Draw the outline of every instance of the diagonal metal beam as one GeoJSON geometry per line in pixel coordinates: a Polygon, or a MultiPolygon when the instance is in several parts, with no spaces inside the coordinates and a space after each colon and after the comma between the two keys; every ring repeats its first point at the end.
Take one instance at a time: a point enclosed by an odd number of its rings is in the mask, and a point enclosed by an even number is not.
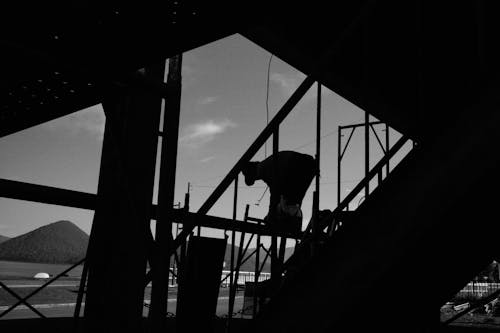
{"type": "MultiPolygon", "coordinates": [[[[251,159],[267,140],[278,128],[280,124],[288,115],[314,83],[315,78],[331,58],[338,51],[345,40],[359,25],[363,20],[371,11],[375,5],[376,1],[372,0],[365,5],[360,13],[325,52],[321,56],[318,60],[311,74],[307,76],[271,121],[243,155],[197,212],[200,215],[205,215],[226,190],[237,175],[241,170],[243,165],[251,159]]],[[[184,228],[183,230],[174,241],[169,253],[173,253],[187,238],[193,229],[191,228],[184,228]]]]}
{"type": "Polygon", "coordinates": [[[19,300],[14,304],[6,310],[0,314],[0,318],[4,316],[10,312],[22,303],[26,303],[27,300],[39,292],[52,283],[57,280],[65,274],[72,270],[76,267],[81,264],[85,261],[85,257],[78,262],[74,264],[48,281],[38,288],[23,298],[19,300]]]}
{"type": "MultiPolygon", "coordinates": [[[[406,136],[402,136],[396,143],[380,160],[369,172],[367,176],[356,185],[355,187],[337,207],[325,219],[329,218],[333,218],[339,214],[346,214],[342,212],[356,196],[365,188],[366,184],[370,182],[382,169],[389,161],[410,139],[406,136]]],[[[288,259],[284,264],[284,268],[287,269],[291,263],[297,256],[299,252],[303,251],[304,245],[308,243],[309,239],[312,238],[308,234],[310,229],[309,225],[305,232],[304,232],[302,241],[297,249],[288,259]]]]}
{"type": "Polygon", "coordinates": [[[355,130],[355,127],[352,128],[347,141],[343,150],[342,149],[342,153],[340,155],[340,159],[342,159],[350,142],[352,137],[355,130]]]}
{"type": "Polygon", "coordinates": [[[369,125],[372,131],[375,136],[377,141],[378,141],[379,145],[384,153],[386,153],[386,150],[379,137],[378,134],[375,129],[373,125],[374,124],[371,124],[369,125]]]}
{"type": "MultiPolygon", "coordinates": [[[[315,79],[310,75],[304,79],[304,80],[280,110],[233,167],[202,206],[198,210],[197,214],[204,215],[208,212],[220,197],[224,193],[231,183],[242,169],[243,165],[248,162],[252,158],[288,115],[315,82],[315,79]]],[[[170,253],[176,250],[186,239],[188,235],[192,232],[194,227],[190,226],[183,229],[174,241],[170,253]]]]}
{"type": "MultiPolygon", "coordinates": [[[[2,282],[0,280],[0,287],[7,291],[10,294],[14,297],[20,302],[25,305],[34,312],[38,315],[43,318],[46,318],[46,316],[44,315],[35,308],[30,304],[26,301],[21,298],[18,294],[13,291],[6,285],[2,282]]],[[[3,312],[1,315],[0,316],[3,316],[3,312]]]]}

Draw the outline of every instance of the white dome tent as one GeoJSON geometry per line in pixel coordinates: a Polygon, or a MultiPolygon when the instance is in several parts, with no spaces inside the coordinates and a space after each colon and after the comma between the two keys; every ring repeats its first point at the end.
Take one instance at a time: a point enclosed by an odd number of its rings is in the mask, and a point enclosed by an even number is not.
{"type": "Polygon", "coordinates": [[[36,279],[49,279],[50,277],[51,276],[47,273],[41,272],[34,275],[35,280],[36,279]]]}

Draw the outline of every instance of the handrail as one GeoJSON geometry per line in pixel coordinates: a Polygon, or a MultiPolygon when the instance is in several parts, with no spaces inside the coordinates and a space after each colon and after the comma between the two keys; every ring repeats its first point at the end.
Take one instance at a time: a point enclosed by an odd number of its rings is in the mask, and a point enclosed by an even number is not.
{"type": "MultiPolygon", "coordinates": [[[[402,136],[394,145],[369,172],[367,176],[358,183],[355,187],[337,207],[326,217],[323,219],[330,219],[334,220],[365,187],[383,168],[398,151],[408,142],[409,138],[406,136],[402,136]]],[[[304,245],[310,240],[311,236],[310,232],[311,228],[311,224],[310,222],[299,245],[298,243],[297,249],[286,261],[283,266],[283,272],[287,269],[291,261],[296,257],[299,252],[303,251],[304,245]]]]}

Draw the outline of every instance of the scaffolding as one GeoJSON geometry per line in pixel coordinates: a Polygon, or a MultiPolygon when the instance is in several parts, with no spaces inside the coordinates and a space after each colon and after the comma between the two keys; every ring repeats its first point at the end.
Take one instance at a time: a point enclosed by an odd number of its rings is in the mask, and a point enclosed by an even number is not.
{"type": "MultiPolygon", "coordinates": [[[[317,169],[313,197],[313,207],[311,219],[304,231],[299,233],[275,230],[266,226],[263,220],[249,216],[249,205],[246,205],[243,221],[237,220],[238,193],[238,176],[243,165],[251,159],[271,136],[273,143],[273,155],[279,152],[279,126],[316,81],[312,75],[307,77],[263,130],[196,213],[189,211],[189,186],[183,207],[174,203],[175,176],[180,112],[182,54],[170,59],[167,82],[162,86],[163,65],[153,66],[141,80],[152,83],[156,87],[162,87],[149,95],[155,103],[145,102],[158,110],[158,97],[165,98],[163,127],[149,143],[153,144],[161,138],[161,160],[159,172],[159,184],[158,205],[151,205],[149,216],[144,216],[144,206],[141,213],[134,199],[129,170],[134,165],[128,166],[123,153],[127,143],[122,141],[127,131],[120,133],[121,119],[116,115],[127,111],[119,100],[103,104],[108,116],[105,139],[105,147],[114,147],[103,150],[103,168],[113,162],[111,168],[118,169],[118,175],[124,183],[126,200],[132,208],[134,218],[144,218],[156,220],[156,237],[152,236],[148,226],[144,242],[150,269],[141,285],[142,290],[151,283],[151,303],[144,303],[149,309],[149,321],[153,331],[161,331],[165,328],[169,281],[182,282],[182,268],[186,258],[186,243],[194,234],[195,228],[199,237],[201,227],[216,228],[230,233],[230,270],[220,279],[220,285],[229,285],[229,295],[226,331],[231,331],[231,321],[234,315],[234,306],[237,293],[240,269],[253,256],[255,261],[253,276],[254,284],[261,279],[265,265],[270,260],[271,268],[269,297],[278,292],[282,283],[282,277],[287,277],[292,263],[295,267],[300,256],[312,256],[320,250],[319,246],[336,231],[347,218],[345,210],[353,199],[363,190],[369,195],[369,181],[377,175],[381,184],[383,168],[389,173],[389,161],[408,139],[404,136],[391,148],[389,144],[389,127],[381,122],[370,122],[367,114],[364,124],[339,126],[338,167],[338,207],[321,221],[319,217],[321,136],[321,84],[317,82],[316,135],[316,149],[315,158],[317,169]],[[343,201],[340,196],[341,176],[341,161],[354,132],[357,127],[365,127],[365,177],[343,201]],[[232,219],[205,215],[217,200],[229,187],[234,183],[233,212],[232,219]],[[370,171],[369,166],[369,131],[370,127],[384,152],[384,156],[370,171]],[[294,253],[286,262],[284,258],[287,239],[295,240],[297,245],[294,253]],[[374,128],[375,125],[385,125],[386,139],[384,147],[374,128]],[[342,131],[351,129],[345,148],[341,145],[342,131]],[[271,238],[270,248],[266,248],[260,240],[263,235],[271,238]],[[239,233],[239,251],[235,253],[236,233],[239,233]],[[248,253],[254,238],[257,246],[248,253]],[[172,236],[175,222],[175,238],[172,236]],[[262,250],[266,255],[261,259],[262,250]]],[[[116,193],[106,182],[106,169],[101,170],[100,187],[97,195],[5,180],[1,180],[1,196],[100,211],[107,200],[114,200],[105,192],[116,193]]],[[[96,251],[102,245],[98,245],[100,218],[95,216],[87,258],[79,262],[57,276],[23,299],[2,284],[7,291],[18,298],[18,302],[0,315],[5,315],[21,304],[25,304],[42,318],[41,313],[27,303],[28,299],[77,265],[84,264],[74,315],[75,324],[80,316],[84,293],[95,293],[91,287],[87,288],[87,274],[92,274],[93,262],[99,260],[96,251]]],[[[252,318],[257,318],[257,303],[261,302],[254,291],[253,299],[252,318]]],[[[157,127],[159,122],[159,111],[148,125],[157,127]]],[[[271,196],[270,208],[276,206],[278,198],[271,196]]],[[[91,316],[93,303],[89,304],[90,309],[86,316],[91,316]]],[[[275,180],[278,171],[275,167],[275,180]]]]}

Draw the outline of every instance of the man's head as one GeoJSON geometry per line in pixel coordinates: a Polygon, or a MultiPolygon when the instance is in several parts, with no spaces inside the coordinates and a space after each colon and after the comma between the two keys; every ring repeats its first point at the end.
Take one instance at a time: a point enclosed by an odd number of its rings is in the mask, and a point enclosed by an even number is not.
{"type": "Polygon", "coordinates": [[[247,162],[244,166],[242,170],[242,172],[245,178],[245,183],[247,186],[251,186],[254,184],[257,177],[257,167],[259,163],[260,162],[247,162]]]}

